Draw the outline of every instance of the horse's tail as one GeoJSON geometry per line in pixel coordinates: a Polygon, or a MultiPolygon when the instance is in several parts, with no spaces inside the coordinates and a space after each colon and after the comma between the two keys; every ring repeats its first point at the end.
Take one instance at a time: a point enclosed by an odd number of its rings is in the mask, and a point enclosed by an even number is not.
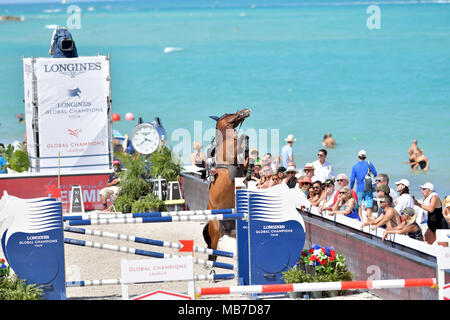
{"type": "Polygon", "coordinates": [[[211,248],[211,238],[209,234],[208,227],[208,223],[207,223],[204,228],[203,231],[203,237],[206,243],[208,248],[211,248]]]}

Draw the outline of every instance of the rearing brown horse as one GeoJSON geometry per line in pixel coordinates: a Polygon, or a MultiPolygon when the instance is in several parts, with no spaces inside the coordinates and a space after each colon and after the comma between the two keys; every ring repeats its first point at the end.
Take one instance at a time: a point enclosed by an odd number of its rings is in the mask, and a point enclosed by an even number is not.
{"type": "MultiPolygon", "coordinates": [[[[234,177],[244,177],[248,164],[248,148],[244,148],[245,141],[239,141],[235,130],[250,114],[250,110],[245,108],[233,114],[225,114],[218,118],[212,118],[216,120],[216,175],[214,180],[209,184],[209,197],[207,209],[229,209],[235,207],[235,188],[234,177]]],[[[219,239],[225,234],[235,237],[235,220],[228,220],[226,221],[210,221],[205,227],[203,231],[203,237],[209,248],[213,249],[217,249],[219,239]]],[[[214,260],[217,258],[210,255],[208,260],[214,260]]]]}

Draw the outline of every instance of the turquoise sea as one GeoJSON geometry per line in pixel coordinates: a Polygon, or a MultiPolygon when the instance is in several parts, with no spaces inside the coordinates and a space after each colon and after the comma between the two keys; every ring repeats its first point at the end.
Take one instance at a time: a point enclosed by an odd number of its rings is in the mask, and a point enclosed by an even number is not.
{"type": "MultiPolygon", "coordinates": [[[[158,115],[171,138],[176,129],[184,128],[194,135],[194,121],[202,121],[202,132],[216,124],[207,116],[233,112],[246,106],[253,110],[241,129],[268,130],[268,150],[271,151],[270,129],[278,130],[279,149],[284,145],[284,138],[291,133],[296,137],[294,159],[298,167],[315,160],[324,134],[331,131],[338,147],[329,151],[327,160],[334,165],[336,173],[344,172],[349,176],[359,150],[364,148],[378,171],[388,173],[392,183],[402,178],[410,179],[412,193],[421,197],[419,185],[431,181],[441,197],[450,194],[450,145],[450,4],[414,1],[354,2],[344,0],[330,1],[274,1],[151,0],[147,1],[99,2],[79,2],[81,28],[72,30],[80,55],[111,54],[113,112],[119,113],[123,119],[112,126],[122,132],[130,134],[136,121],[125,121],[125,113],[131,112],[149,122],[158,115]],[[428,173],[413,173],[403,162],[408,160],[407,149],[415,138],[431,162],[428,173]],[[375,3],[380,10],[380,29],[369,29],[366,22],[371,17],[366,8],[375,3]],[[182,48],[182,50],[164,53],[166,47],[182,48]]],[[[22,56],[47,57],[52,30],[51,25],[66,25],[68,17],[69,3],[21,4],[0,5],[0,14],[23,16],[23,22],[0,21],[0,142],[5,144],[24,139],[25,125],[19,124],[15,116],[24,112],[22,56]]],[[[210,138],[205,134],[203,146],[210,138]]],[[[260,142],[252,141],[258,148],[260,142]]]]}

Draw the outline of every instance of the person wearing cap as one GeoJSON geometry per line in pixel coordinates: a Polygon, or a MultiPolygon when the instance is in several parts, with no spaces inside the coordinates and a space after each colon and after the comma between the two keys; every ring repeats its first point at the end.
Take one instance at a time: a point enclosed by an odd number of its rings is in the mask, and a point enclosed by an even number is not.
{"type": "Polygon", "coordinates": [[[375,177],[377,176],[377,172],[374,166],[370,161],[366,161],[367,155],[365,150],[360,150],[358,154],[358,161],[352,168],[350,180],[350,189],[353,189],[356,180],[356,190],[359,202],[359,214],[362,218],[362,210],[363,202],[366,209],[366,215],[368,219],[372,219],[373,195],[373,190],[367,191],[365,189],[365,183],[364,181],[370,167],[370,169],[375,177]]]}
{"type": "Polygon", "coordinates": [[[403,234],[407,235],[411,238],[419,241],[423,241],[423,237],[421,227],[416,223],[417,214],[412,207],[406,207],[400,211],[402,223],[395,227],[391,229],[386,229],[383,234],[382,239],[385,240],[388,234],[403,234]]]}
{"type": "Polygon", "coordinates": [[[282,166],[280,166],[277,170],[277,174],[280,179],[281,182],[287,177],[286,172],[286,168],[282,166]]]}
{"type": "Polygon", "coordinates": [[[293,144],[296,140],[292,134],[290,134],[286,137],[288,138],[283,139],[288,143],[281,149],[281,156],[280,156],[282,165],[287,168],[289,165],[288,166],[289,161],[294,161],[293,158],[293,147],[292,149],[293,144]]]}
{"type": "MultiPolygon", "coordinates": [[[[376,199],[378,207],[378,212],[377,210],[378,216],[384,213],[384,211],[381,206],[380,200],[381,198],[386,196],[390,196],[390,189],[387,185],[383,184],[379,184],[381,185],[377,185],[376,189],[377,195],[377,199],[376,199]]],[[[393,199],[391,205],[394,205],[393,202],[394,204],[393,199]]]]}
{"type": "Polygon", "coordinates": [[[331,179],[334,175],[334,170],[331,164],[327,161],[326,162],[327,152],[325,149],[320,149],[318,152],[318,160],[315,161],[311,164],[314,168],[314,175],[320,177],[323,182],[327,180],[327,179],[331,179]]]}
{"type": "Polygon", "coordinates": [[[438,195],[434,190],[434,185],[428,182],[420,186],[424,199],[422,202],[417,201],[414,196],[413,198],[414,204],[424,210],[428,212],[427,225],[428,227],[425,233],[424,237],[425,241],[429,244],[433,244],[436,239],[436,229],[448,229],[449,227],[447,222],[443,215],[442,208],[442,203],[438,195]]]}
{"type": "Polygon", "coordinates": [[[392,202],[392,198],[388,195],[384,195],[379,199],[381,208],[384,212],[374,219],[368,220],[361,225],[361,230],[366,226],[371,225],[371,229],[374,230],[379,227],[387,226],[386,227],[387,230],[392,229],[398,226],[401,222],[400,216],[396,210],[391,206],[392,202]]]}
{"type": "Polygon", "coordinates": [[[397,199],[397,203],[394,208],[398,213],[403,209],[407,207],[414,207],[414,200],[412,196],[409,192],[410,182],[406,179],[402,179],[396,182],[395,182],[399,196],[397,199]]]}
{"type": "Polygon", "coordinates": [[[296,168],[292,166],[288,166],[286,170],[286,173],[287,177],[284,181],[289,188],[293,188],[295,187],[297,183],[297,179],[295,176],[297,172],[296,168]]]}
{"type": "Polygon", "coordinates": [[[113,162],[113,166],[114,170],[109,176],[107,182],[107,186],[104,188],[100,190],[100,193],[101,201],[103,205],[103,210],[107,209],[107,200],[110,196],[114,195],[115,198],[117,198],[119,191],[119,187],[120,179],[119,174],[121,171],[120,161],[118,160],[114,160],[113,162]]]}

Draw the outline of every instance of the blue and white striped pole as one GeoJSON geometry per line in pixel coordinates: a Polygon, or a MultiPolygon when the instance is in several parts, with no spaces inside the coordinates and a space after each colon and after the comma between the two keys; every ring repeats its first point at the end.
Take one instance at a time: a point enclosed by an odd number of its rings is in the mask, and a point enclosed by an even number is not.
{"type": "Polygon", "coordinates": [[[90,214],[76,215],[64,216],[63,219],[64,221],[75,220],[82,220],[105,219],[130,218],[155,217],[180,216],[194,215],[221,214],[231,214],[235,213],[234,209],[214,209],[212,210],[200,210],[180,211],[158,212],[131,213],[130,214],[116,213],[90,214]]]}
{"type": "MultiPolygon", "coordinates": [[[[180,242],[169,242],[140,237],[138,237],[127,235],[97,230],[87,229],[75,227],[64,227],[64,231],[68,232],[108,238],[125,241],[127,241],[145,244],[163,247],[170,248],[181,249],[183,246],[180,242]]],[[[194,252],[203,253],[211,255],[221,256],[230,258],[234,258],[234,253],[230,252],[205,248],[194,246],[194,252]]]]}
{"type": "MultiPolygon", "coordinates": [[[[132,248],[101,243],[75,239],[68,238],[64,238],[64,243],[74,245],[95,248],[108,250],[112,251],[128,253],[132,254],[152,257],[157,258],[180,258],[181,256],[166,253],[156,252],[145,250],[132,248]]],[[[204,265],[211,267],[214,267],[232,270],[234,270],[234,266],[231,264],[224,263],[194,258],[192,263],[204,265]]]]}
{"type": "MultiPolygon", "coordinates": [[[[122,284],[122,279],[106,279],[104,280],[91,280],[69,281],[66,282],[66,287],[83,287],[91,286],[114,285],[118,285],[122,284]]],[[[194,275],[194,281],[211,280],[217,281],[220,280],[230,280],[235,278],[235,274],[216,274],[212,275],[194,275]]],[[[138,283],[141,284],[143,283],[138,283]]]]}
{"type": "Polygon", "coordinates": [[[69,226],[86,225],[92,225],[115,224],[130,224],[149,223],[172,222],[202,221],[223,220],[233,220],[245,218],[243,213],[238,213],[236,214],[223,214],[194,216],[186,216],[164,217],[154,217],[132,218],[103,219],[93,220],[71,220],[66,222],[69,226]]]}

